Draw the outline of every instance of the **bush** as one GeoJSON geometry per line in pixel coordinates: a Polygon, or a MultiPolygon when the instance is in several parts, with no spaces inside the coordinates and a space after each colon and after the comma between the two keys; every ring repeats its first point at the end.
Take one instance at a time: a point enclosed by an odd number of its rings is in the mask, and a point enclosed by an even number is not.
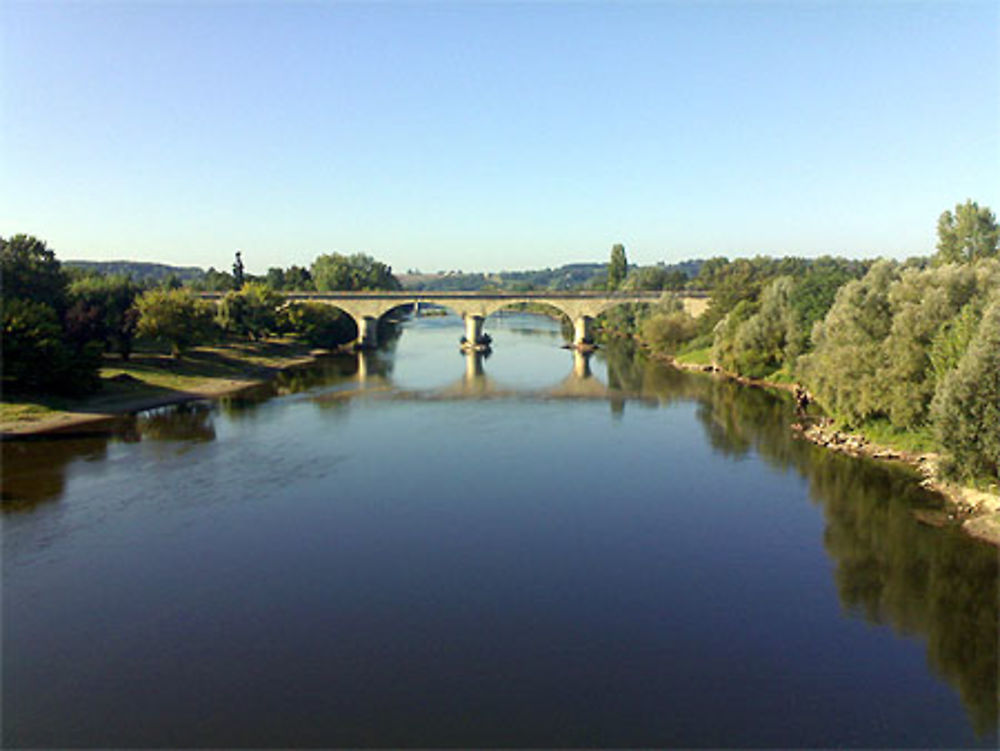
{"type": "Polygon", "coordinates": [[[655,352],[672,353],[676,352],[680,345],[693,337],[696,331],[696,320],[682,310],[666,313],[655,313],[644,320],[641,325],[641,337],[655,352]]]}

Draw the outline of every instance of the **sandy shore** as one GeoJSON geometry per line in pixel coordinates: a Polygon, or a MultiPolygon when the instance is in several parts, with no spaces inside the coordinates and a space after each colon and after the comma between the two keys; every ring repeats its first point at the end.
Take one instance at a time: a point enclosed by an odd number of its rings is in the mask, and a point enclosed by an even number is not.
{"type": "Polygon", "coordinates": [[[201,399],[222,397],[265,382],[266,378],[251,380],[221,380],[203,388],[175,392],[165,395],[136,396],[101,405],[100,411],[60,411],[36,420],[11,422],[0,425],[0,437],[5,439],[22,436],[64,432],[71,432],[125,415],[145,410],[201,399]]]}

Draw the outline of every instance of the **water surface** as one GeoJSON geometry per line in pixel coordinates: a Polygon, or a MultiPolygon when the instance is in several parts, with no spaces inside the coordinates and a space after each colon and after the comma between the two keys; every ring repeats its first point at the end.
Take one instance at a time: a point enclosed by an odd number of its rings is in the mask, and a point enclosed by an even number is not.
{"type": "Polygon", "coordinates": [[[512,314],[487,320],[496,350],[485,360],[457,352],[461,323],[451,316],[410,321],[387,349],[358,358],[335,358],[238,397],[150,412],[123,420],[108,435],[3,443],[3,739],[5,747],[141,747],[408,746],[995,747],[997,714],[997,557],[994,549],[949,530],[919,525],[912,511],[941,505],[905,468],[835,455],[792,437],[792,405],[784,397],[666,368],[616,345],[585,361],[563,348],[559,325],[538,316],[512,314]]]}

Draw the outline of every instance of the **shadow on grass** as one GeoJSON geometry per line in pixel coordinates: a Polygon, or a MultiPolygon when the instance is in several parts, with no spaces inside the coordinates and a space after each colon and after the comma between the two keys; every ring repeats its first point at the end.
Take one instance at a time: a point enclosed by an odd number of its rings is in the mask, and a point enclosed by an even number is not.
{"type": "MultiPolygon", "coordinates": [[[[2,399],[2,422],[10,432],[4,434],[5,439],[17,434],[17,430],[58,418],[60,412],[93,415],[130,412],[168,404],[204,398],[199,392],[207,387],[225,390],[225,381],[241,382],[269,379],[296,361],[309,355],[309,349],[300,342],[279,341],[229,342],[222,345],[192,349],[178,359],[148,344],[136,349],[128,361],[107,355],[102,368],[101,389],[93,394],[77,398],[50,394],[22,393],[5,389],[2,399]]],[[[87,419],[85,428],[68,416],[65,426],[53,426],[55,432],[78,432],[101,429],[99,425],[87,419]]]]}

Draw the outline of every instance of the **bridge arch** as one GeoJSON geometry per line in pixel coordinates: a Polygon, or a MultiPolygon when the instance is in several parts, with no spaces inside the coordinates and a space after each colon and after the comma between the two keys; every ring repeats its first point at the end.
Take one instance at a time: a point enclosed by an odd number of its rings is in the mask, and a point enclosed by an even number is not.
{"type": "MultiPolygon", "coordinates": [[[[573,344],[579,348],[592,346],[591,324],[598,315],[616,306],[629,303],[655,303],[660,299],[662,292],[524,292],[432,292],[411,290],[407,291],[319,292],[285,293],[289,301],[316,302],[334,306],[352,317],[358,328],[358,346],[363,348],[378,346],[378,322],[387,313],[397,308],[426,302],[449,309],[465,320],[466,326],[466,340],[475,347],[484,340],[483,321],[492,313],[518,303],[543,303],[561,312],[574,323],[573,344]]],[[[702,312],[707,302],[703,293],[685,293],[684,298],[685,308],[695,317],[702,312]]],[[[209,298],[221,297],[216,293],[204,293],[209,298]]]]}

